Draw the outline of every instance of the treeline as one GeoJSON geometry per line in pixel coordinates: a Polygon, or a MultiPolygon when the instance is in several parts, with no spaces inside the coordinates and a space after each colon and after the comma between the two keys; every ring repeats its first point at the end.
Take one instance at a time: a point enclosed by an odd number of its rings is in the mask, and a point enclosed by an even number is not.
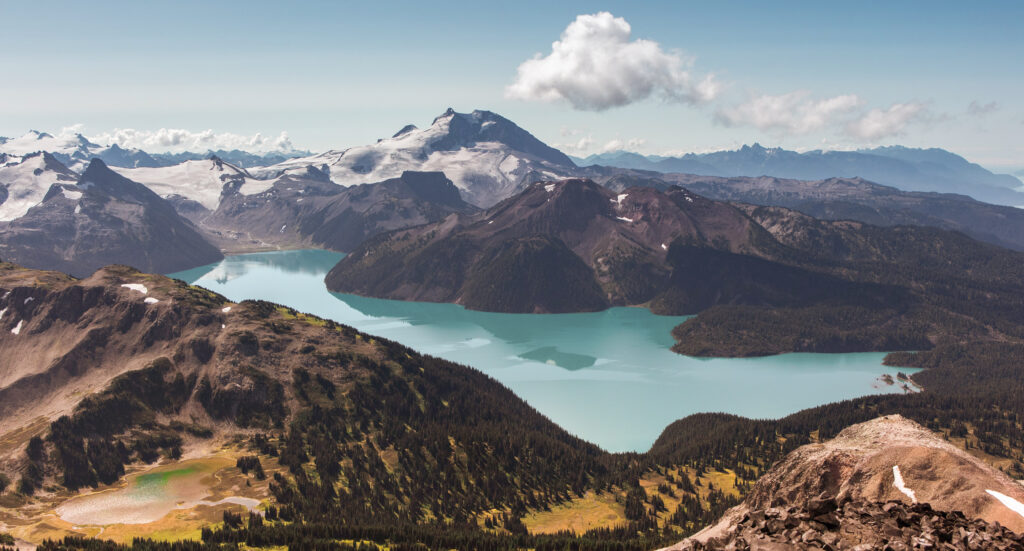
{"type": "MultiPolygon", "coordinates": [[[[47,441],[51,444],[61,473],[61,483],[69,489],[113,483],[124,474],[124,465],[135,460],[151,463],[163,453],[172,458],[180,457],[182,440],[178,430],[158,424],[155,420],[158,413],[176,413],[191,395],[196,378],[186,379],[181,372],[175,373],[171,361],[161,357],[145,368],[118,376],[104,391],[83,399],[71,416],[62,416],[52,423],[47,441]]],[[[27,452],[30,463],[42,463],[43,457],[34,458],[31,444],[27,452]]]]}

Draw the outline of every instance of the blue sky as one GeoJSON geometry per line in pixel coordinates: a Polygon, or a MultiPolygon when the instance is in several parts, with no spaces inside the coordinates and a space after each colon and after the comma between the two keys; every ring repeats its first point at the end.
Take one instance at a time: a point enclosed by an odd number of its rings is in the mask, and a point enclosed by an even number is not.
{"type": "Polygon", "coordinates": [[[994,169],[1024,168],[1024,3],[1015,2],[948,3],[944,2],[516,2],[487,6],[477,2],[75,2],[4,2],[0,24],[6,60],[0,92],[0,135],[19,135],[31,128],[52,131],[79,124],[88,136],[109,136],[114,129],[134,129],[145,134],[163,128],[273,137],[285,131],[296,148],[319,150],[369,143],[411,122],[423,127],[450,105],[457,110],[490,109],[508,117],[547,142],[579,155],[619,145],[647,153],[704,151],[755,142],[797,149],[858,147],[891,144],[947,148],[994,169]],[[631,54],[620,57],[619,65],[598,63],[602,83],[624,83],[626,96],[608,105],[575,88],[580,72],[570,61],[597,51],[612,54],[639,39],[654,42],[648,90],[628,88],[638,82],[631,54]],[[563,59],[552,55],[552,46],[571,24],[620,27],[626,22],[630,35],[619,43],[587,32],[563,59]],[[549,60],[531,69],[529,83],[509,97],[519,66],[536,55],[549,60]],[[716,91],[694,101],[697,83],[711,75],[716,91]],[[606,11],[615,18],[576,20],[606,11]]]}

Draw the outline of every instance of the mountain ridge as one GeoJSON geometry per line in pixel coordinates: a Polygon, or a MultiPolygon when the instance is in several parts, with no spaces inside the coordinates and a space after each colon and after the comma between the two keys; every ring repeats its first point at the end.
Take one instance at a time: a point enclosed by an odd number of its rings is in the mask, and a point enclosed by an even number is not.
{"type": "Polygon", "coordinates": [[[780,207],[758,207],[710,200],[681,188],[630,188],[618,194],[585,179],[540,183],[476,215],[453,215],[435,223],[388,233],[369,239],[339,262],[325,277],[329,290],[382,298],[457,303],[472,309],[505,312],[563,312],[600,310],[612,306],[644,306],[669,315],[699,314],[676,328],[676,351],[695,356],[743,356],[792,352],[840,352],[929,348],[942,339],[1022,338],[1016,291],[1022,289],[1024,263],[1021,254],[978,242],[955,232],[910,226],[878,227],[857,222],[820,220],[780,207]],[[989,298],[971,298],[982,288],[989,298]]]}
{"type": "Polygon", "coordinates": [[[580,166],[601,164],[666,173],[681,173],[727,177],[757,177],[762,176],[806,180],[818,180],[836,177],[860,178],[906,191],[928,191],[964,194],[979,200],[1012,206],[1024,205],[1024,194],[1017,192],[1019,186],[1011,175],[993,173],[953,153],[938,148],[918,149],[901,146],[890,146],[852,151],[830,150],[799,152],[777,148],[766,148],[756,143],[733,150],[725,150],[708,153],[691,153],[678,157],[649,156],[623,151],[596,154],[579,160],[580,166]]]}

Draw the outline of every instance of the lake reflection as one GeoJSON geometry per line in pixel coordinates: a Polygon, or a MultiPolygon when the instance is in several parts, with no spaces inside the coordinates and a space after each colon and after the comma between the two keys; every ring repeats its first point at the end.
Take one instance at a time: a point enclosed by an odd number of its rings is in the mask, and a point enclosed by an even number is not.
{"type": "Polygon", "coordinates": [[[877,380],[884,372],[895,376],[898,370],[881,365],[883,353],[833,354],[794,354],[752,359],[697,359],[671,353],[671,329],[687,318],[675,316],[657,316],[638,308],[613,308],[602,312],[575,314],[502,314],[471,311],[455,305],[384,300],[327,292],[322,277],[344,255],[326,251],[304,250],[237,255],[215,264],[169,275],[208,288],[233,300],[260,299],[280,303],[410,346],[418,351],[473,366],[501,381],[534,407],[571,432],[612,451],[647,450],[668,423],[694,412],[718,411],[759,418],[778,417],[813,406],[873,393],[900,391],[877,380]]]}

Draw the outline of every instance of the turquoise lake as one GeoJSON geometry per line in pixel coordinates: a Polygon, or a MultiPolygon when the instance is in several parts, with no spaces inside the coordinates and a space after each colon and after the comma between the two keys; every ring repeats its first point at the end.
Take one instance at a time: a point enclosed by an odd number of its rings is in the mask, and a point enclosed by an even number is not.
{"type": "Polygon", "coordinates": [[[576,314],[501,314],[470,311],[456,305],[394,301],[328,292],[322,278],[345,255],[316,249],[236,255],[214,264],[168,275],[210,289],[236,302],[248,299],[268,300],[345,324],[365,332],[402,343],[418,351],[474,367],[499,380],[527,402],[567,430],[610,451],[646,451],[669,423],[696,412],[726,412],[756,418],[776,418],[813,406],[874,393],[903,391],[880,381],[880,375],[916,371],[882,366],[883,353],[830,354],[790,354],[752,359],[692,358],[670,352],[673,340],[669,331],[686,317],[658,316],[639,308],[613,308],[603,312],[576,314]]]}

